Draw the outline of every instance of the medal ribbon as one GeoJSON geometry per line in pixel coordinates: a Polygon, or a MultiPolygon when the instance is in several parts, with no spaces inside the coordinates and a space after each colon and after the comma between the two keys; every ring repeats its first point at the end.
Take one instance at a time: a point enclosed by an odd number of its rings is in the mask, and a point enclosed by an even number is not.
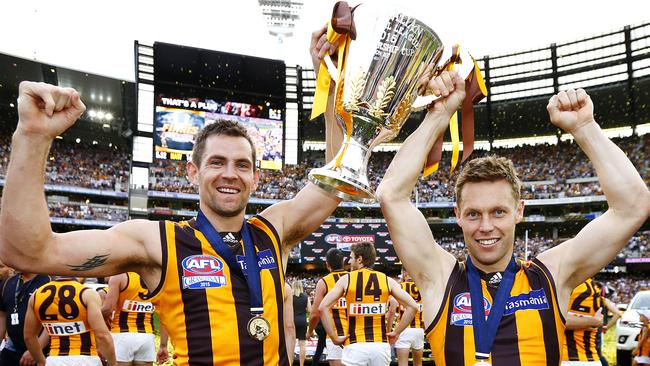
{"type": "Polygon", "coordinates": [[[262,298],[262,293],[260,275],[260,270],[254,246],[250,232],[249,224],[244,220],[241,232],[244,245],[246,271],[242,271],[233,253],[224,242],[221,236],[218,232],[207,219],[199,208],[196,222],[197,227],[206,238],[215,251],[226,261],[231,271],[237,272],[242,274],[246,280],[249,292],[251,313],[255,316],[260,315],[264,312],[262,298]]]}
{"type": "Polygon", "coordinates": [[[503,278],[499,286],[486,322],[485,313],[484,300],[479,272],[478,271],[468,255],[467,260],[467,268],[471,300],[472,322],[474,332],[475,350],[476,360],[488,359],[495,339],[498,328],[504,312],[506,303],[513,285],[516,272],[516,264],[513,256],[504,273],[503,278]]]}

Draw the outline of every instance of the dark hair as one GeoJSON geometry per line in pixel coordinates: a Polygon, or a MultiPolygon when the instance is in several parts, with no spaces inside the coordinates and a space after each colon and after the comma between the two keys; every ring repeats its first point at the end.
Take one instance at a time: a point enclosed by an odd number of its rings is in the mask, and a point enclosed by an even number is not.
{"type": "Polygon", "coordinates": [[[256,166],[256,149],[253,141],[246,129],[237,122],[226,120],[218,120],[206,126],[197,134],[192,153],[192,161],[198,168],[200,165],[203,157],[206,139],[213,135],[222,135],[234,137],[243,137],[249,142],[252,152],[252,159],[253,169],[255,172],[256,166]]]}
{"type": "Polygon", "coordinates": [[[361,243],[356,243],[352,245],[350,249],[355,255],[355,257],[361,257],[364,267],[368,268],[372,268],[374,265],[376,256],[376,252],[373,244],[366,242],[361,243]]]}
{"type": "Polygon", "coordinates": [[[479,158],[469,161],[462,170],[457,178],[455,190],[456,198],[456,203],[460,205],[462,189],[466,182],[476,183],[486,181],[493,182],[503,180],[507,181],[511,187],[513,199],[517,202],[521,199],[521,182],[518,177],[512,161],[507,158],[492,156],[479,158]]]}
{"type": "Polygon", "coordinates": [[[327,251],[326,256],[326,261],[332,270],[336,270],[343,269],[344,265],[344,255],[342,251],[336,248],[332,248],[327,251]]]}

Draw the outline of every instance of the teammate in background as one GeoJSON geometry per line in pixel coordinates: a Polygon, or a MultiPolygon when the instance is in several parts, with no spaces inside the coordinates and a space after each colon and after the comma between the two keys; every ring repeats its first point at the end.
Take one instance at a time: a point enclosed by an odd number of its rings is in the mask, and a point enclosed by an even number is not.
{"type": "MultiPolygon", "coordinates": [[[[321,303],[326,294],[333,289],[336,283],[340,278],[348,273],[344,268],[344,255],[342,251],[336,248],[330,248],[326,254],[326,267],[330,273],[320,279],[316,285],[314,299],[307,332],[307,338],[312,338],[317,327],[321,319],[321,313],[319,309],[321,303]]],[[[345,298],[341,296],[331,308],[331,315],[333,320],[337,335],[341,337],[347,335],[347,308],[345,298]]],[[[342,351],[342,347],[333,343],[325,334],[318,334],[318,343],[326,342],[327,352],[327,360],[330,366],[341,366],[342,351]]],[[[315,359],[316,362],[320,360],[315,359]]]]}
{"type": "Polygon", "coordinates": [[[610,262],[650,215],[650,193],[638,173],[622,151],[606,137],[594,119],[591,99],[583,89],[562,91],[550,99],[547,108],[552,123],[572,136],[592,162],[608,202],[608,211],[585,226],[576,237],[546,251],[530,262],[515,261],[513,257],[515,226],[523,219],[524,203],[520,194],[521,183],[510,160],[492,157],[470,160],[462,169],[457,180],[455,214],[469,252],[466,262],[459,262],[436,243],[425,217],[410,201],[411,193],[424,167],[427,155],[436,141],[446,131],[451,115],[456,112],[465,96],[465,82],[456,72],[444,72],[428,82],[426,89],[442,97],[431,108],[417,130],[408,137],[391,163],[378,189],[379,200],[398,256],[415,281],[423,297],[423,317],[436,364],[472,365],[480,361],[498,365],[560,365],[564,329],[563,316],[567,313],[570,291],[610,262]],[[487,306],[496,322],[482,320],[481,309],[487,306]]]}
{"type": "Polygon", "coordinates": [[[36,363],[40,366],[46,364],[46,359],[38,340],[38,336],[44,328],[50,338],[50,352],[47,360],[47,365],[57,366],[78,365],[100,366],[102,363],[98,355],[98,350],[110,366],[117,366],[112,338],[102,316],[100,298],[96,291],[88,288],[73,278],[58,278],[38,288],[30,298],[25,321],[25,342],[36,363]]]}
{"type": "Polygon", "coordinates": [[[391,360],[390,346],[411,321],[417,309],[417,304],[410,295],[403,290],[397,282],[383,273],[373,270],[376,254],[374,246],[369,243],[356,243],[351,246],[350,261],[351,272],[341,277],[323,299],[319,307],[324,326],[328,334],[334,343],[338,345],[345,344],[342,354],[342,364],[347,365],[355,365],[384,366],[389,364],[391,360]],[[348,313],[348,335],[338,336],[330,310],[341,297],[345,297],[348,313]],[[388,300],[391,295],[406,309],[402,318],[393,332],[386,333],[386,313],[388,305],[388,300]]]}
{"type": "Polygon", "coordinates": [[[602,299],[599,292],[595,287],[592,279],[590,277],[572,291],[569,301],[569,307],[566,319],[565,341],[563,349],[562,362],[563,366],[579,365],[590,366],[601,366],[599,340],[603,324],[602,305],[602,299]]]}
{"type": "MultiPolygon", "coordinates": [[[[422,320],[422,298],[417,287],[407,272],[403,268],[402,273],[402,281],[400,284],[401,288],[411,296],[417,304],[417,310],[412,320],[407,327],[399,336],[394,346],[396,353],[399,366],[403,366],[408,365],[410,351],[413,355],[413,365],[417,366],[421,366],[422,362],[424,346],[424,330],[422,320]]],[[[404,315],[404,307],[397,305],[398,320],[404,315]]]]}
{"type": "MultiPolygon", "coordinates": [[[[151,291],[149,300],[157,304],[161,322],[171,337],[177,364],[208,365],[260,365],[265,364],[284,365],[288,363],[282,320],[284,265],[291,248],[320,225],[338,206],[340,199],[309,182],[293,199],[282,201],[245,220],[246,208],[259,180],[259,172],[255,165],[255,146],[241,126],[233,122],[223,121],[211,124],[198,133],[190,161],[186,164],[188,180],[198,188],[200,209],[197,219],[183,222],[138,220],[125,221],[107,230],[82,230],[60,233],[52,232],[43,188],[46,161],[52,141],[72,126],[86,109],[77,91],[42,83],[22,82],[19,87],[18,124],[13,136],[10,160],[6,174],[0,213],[0,260],[17,269],[59,274],[101,277],[127,272],[138,273],[151,291]],[[238,244],[228,245],[223,238],[229,235],[239,236],[238,244]]],[[[310,51],[314,60],[334,51],[336,46],[326,42],[326,28],[313,33],[310,51]]],[[[330,99],[326,116],[326,132],[327,146],[337,151],[341,141],[332,141],[332,135],[341,134],[340,127],[332,117],[334,97],[330,99]]]]}
{"type": "Polygon", "coordinates": [[[633,366],[646,366],[650,365],[650,310],[636,310],[639,314],[642,325],[637,346],[632,353],[635,356],[633,362],[633,366]]]}
{"type": "Polygon", "coordinates": [[[112,276],[109,280],[109,289],[101,308],[104,319],[110,322],[110,329],[114,344],[116,357],[120,366],[151,366],[156,358],[155,340],[153,320],[153,315],[155,308],[153,304],[146,299],[148,291],[142,282],[140,276],[132,272],[112,276]]]}
{"type": "MultiPolygon", "coordinates": [[[[41,286],[49,282],[51,277],[32,273],[18,273],[5,280],[2,284],[0,296],[0,339],[5,339],[5,335],[7,336],[3,347],[0,353],[0,365],[5,366],[21,366],[25,364],[33,364],[34,360],[27,347],[24,341],[24,329],[26,313],[28,312],[28,305],[30,296],[41,286]]],[[[47,335],[42,332],[39,338],[41,345],[41,349],[45,347],[49,341],[47,335]]]]}
{"type": "Polygon", "coordinates": [[[284,308],[283,315],[285,339],[286,346],[288,355],[289,365],[292,365],[295,355],[296,329],[294,320],[293,299],[293,292],[292,288],[289,284],[285,282],[284,287],[284,308]]]}
{"type": "Polygon", "coordinates": [[[293,314],[296,331],[296,337],[299,343],[299,365],[303,366],[306,358],[306,346],[307,324],[307,313],[311,308],[311,302],[306,292],[304,293],[302,281],[295,279],[292,284],[293,296],[292,298],[293,302],[293,314]]]}

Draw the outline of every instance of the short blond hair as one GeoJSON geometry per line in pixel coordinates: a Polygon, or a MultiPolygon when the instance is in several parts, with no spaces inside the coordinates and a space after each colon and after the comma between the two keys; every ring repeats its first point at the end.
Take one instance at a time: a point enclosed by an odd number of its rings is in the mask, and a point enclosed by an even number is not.
{"type": "Polygon", "coordinates": [[[462,197],[461,195],[463,186],[467,183],[492,182],[503,180],[507,181],[510,185],[515,202],[519,201],[521,197],[521,188],[522,184],[518,177],[512,161],[503,157],[489,156],[487,157],[477,158],[470,161],[464,166],[457,179],[455,189],[456,202],[459,206],[462,197]]]}

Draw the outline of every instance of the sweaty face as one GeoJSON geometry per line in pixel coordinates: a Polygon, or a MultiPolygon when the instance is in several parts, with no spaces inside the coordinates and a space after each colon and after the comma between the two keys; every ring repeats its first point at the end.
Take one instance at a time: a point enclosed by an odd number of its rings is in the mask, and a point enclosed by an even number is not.
{"type": "Polygon", "coordinates": [[[258,176],[254,173],[251,146],[245,138],[220,135],[212,135],[206,140],[204,152],[200,167],[196,167],[191,161],[187,163],[188,177],[192,183],[198,185],[201,203],[205,205],[221,217],[232,217],[243,213],[248,203],[251,192],[257,188],[258,176]]]}
{"type": "Polygon", "coordinates": [[[512,194],[511,188],[507,181],[501,180],[494,182],[466,183],[462,188],[461,201],[455,209],[458,224],[462,229],[467,248],[474,264],[485,272],[503,271],[507,265],[513,252],[516,224],[520,222],[523,216],[523,201],[516,202],[512,194]]]}

